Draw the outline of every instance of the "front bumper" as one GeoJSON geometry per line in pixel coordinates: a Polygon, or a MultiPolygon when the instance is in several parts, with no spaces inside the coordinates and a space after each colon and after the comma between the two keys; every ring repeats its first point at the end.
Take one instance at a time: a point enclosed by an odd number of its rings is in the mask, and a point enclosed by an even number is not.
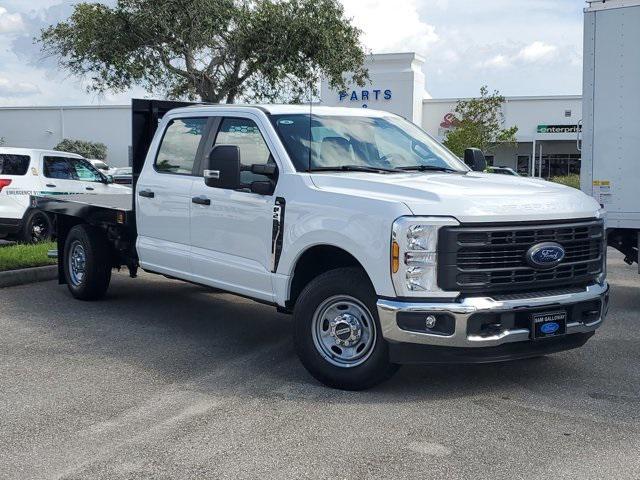
{"type": "MultiPolygon", "coordinates": [[[[556,351],[572,348],[580,345],[569,346],[579,338],[584,338],[583,344],[602,323],[607,313],[609,285],[606,283],[589,285],[585,290],[541,296],[514,295],[512,299],[496,299],[489,297],[471,297],[449,303],[433,302],[426,303],[404,302],[382,299],[377,302],[378,310],[383,336],[391,345],[392,352],[398,352],[398,344],[409,344],[414,352],[416,346],[433,346],[442,351],[443,347],[452,347],[457,358],[463,353],[468,353],[467,357],[486,357],[482,355],[472,355],[474,349],[494,348],[497,354],[496,360],[507,360],[511,358],[524,358],[518,355],[518,341],[524,351],[533,344],[557,345],[556,351]],[[586,321],[570,316],[567,321],[566,334],[558,339],[531,340],[530,327],[512,319],[530,315],[530,313],[558,309],[580,312],[579,308],[583,305],[591,306],[595,304],[599,305],[596,312],[591,311],[586,321]],[[398,318],[400,314],[434,315],[439,318],[444,317],[451,319],[451,334],[429,333],[427,328],[422,331],[409,330],[399,327],[398,318]],[[484,318],[492,319],[492,330],[480,332],[471,330],[484,318]],[[507,348],[501,346],[512,343],[517,345],[507,348]],[[500,328],[502,319],[504,319],[505,328],[500,328]],[[560,348],[563,343],[567,344],[566,348],[560,348]]],[[[535,347],[529,356],[540,355],[539,347],[535,347]]]]}

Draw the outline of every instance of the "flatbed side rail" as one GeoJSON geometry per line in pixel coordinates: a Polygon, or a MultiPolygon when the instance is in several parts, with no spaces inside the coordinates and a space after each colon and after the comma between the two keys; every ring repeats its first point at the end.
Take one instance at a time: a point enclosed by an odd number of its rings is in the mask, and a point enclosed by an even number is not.
{"type": "Polygon", "coordinates": [[[62,284],[66,283],[64,272],[64,247],[68,233],[75,225],[86,224],[101,228],[104,230],[112,249],[113,267],[118,268],[122,265],[127,265],[132,276],[135,276],[138,265],[135,249],[136,229],[135,213],[131,208],[123,209],[94,204],[87,197],[86,201],[72,200],[63,196],[59,197],[41,196],[30,196],[30,202],[31,208],[36,208],[54,217],[54,226],[57,239],[58,283],[62,284]]]}

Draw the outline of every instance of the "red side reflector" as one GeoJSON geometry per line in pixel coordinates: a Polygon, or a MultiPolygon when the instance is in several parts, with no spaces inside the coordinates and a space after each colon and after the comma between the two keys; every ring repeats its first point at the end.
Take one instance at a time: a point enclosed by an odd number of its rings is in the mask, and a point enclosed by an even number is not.
{"type": "Polygon", "coordinates": [[[0,191],[1,193],[2,189],[8,186],[12,183],[12,180],[10,179],[0,179],[0,191]]]}

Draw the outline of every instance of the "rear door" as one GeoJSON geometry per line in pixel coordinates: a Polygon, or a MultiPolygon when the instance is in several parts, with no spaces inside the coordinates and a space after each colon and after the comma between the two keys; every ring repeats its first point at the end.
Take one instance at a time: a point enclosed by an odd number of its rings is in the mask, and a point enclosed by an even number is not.
{"type": "Polygon", "coordinates": [[[84,185],[78,178],[74,165],[74,159],[61,155],[54,155],[42,154],[42,170],[41,186],[42,190],[45,194],[54,195],[86,193],[84,185]]]}
{"type": "Polygon", "coordinates": [[[191,273],[190,250],[190,221],[191,191],[195,178],[196,160],[201,156],[203,140],[208,129],[209,117],[185,117],[171,119],[166,126],[154,157],[148,155],[135,189],[136,199],[138,234],[137,247],[142,267],[161,273],[172,274],[179,278],[188,278],[191,273]]]}

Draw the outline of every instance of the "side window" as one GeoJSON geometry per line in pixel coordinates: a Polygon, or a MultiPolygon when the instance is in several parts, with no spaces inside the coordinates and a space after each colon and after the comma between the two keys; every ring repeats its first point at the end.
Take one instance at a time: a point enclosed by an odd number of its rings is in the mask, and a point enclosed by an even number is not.
{"type": "Polygon", "coordinates": [[[81,181],[94,182],[102,182],[102,177],[98,172],[89,162],[79,159],[70,159],[70,163],[71,163],[74,169],[76,178],[81,181]]]}
{"type": "Polygon", "coordinates": [[[0,174],[5,175],[9,175],[22,176],[26,174],[30,163],[30,158],[28,155],[0,154],[0,174]]]}
{"type": "MultiPolygon", "coordinates": [[[[248,166],[255,164],[265,164],[274,162],[269,150],[255,122],[249,119],[241,118],[225,118],[222,122],[216,138],[215,145],[234,145],[239,147],[241,164],[248,166]]],[[[243,171],[241,174],[241,182],[244,183],[267,180],[267,177],[254,174],[248,171],[243,171]]]]}
{"type": "Polygon", "coordinates": [[[46,156],[44,158],[43,166],[44,176],[48,178],[72,180],[78,179],[76,177],[75,171],[66,157],[46,156]]]}
{"type": "Polygon", "coordinates": [[[176,174],[191,175],[198,150],[207,122],[207,118],[184,118],[172,120],[169,124],[164,134],[155,162],[155,169],[159,172],[176,174]]]}

